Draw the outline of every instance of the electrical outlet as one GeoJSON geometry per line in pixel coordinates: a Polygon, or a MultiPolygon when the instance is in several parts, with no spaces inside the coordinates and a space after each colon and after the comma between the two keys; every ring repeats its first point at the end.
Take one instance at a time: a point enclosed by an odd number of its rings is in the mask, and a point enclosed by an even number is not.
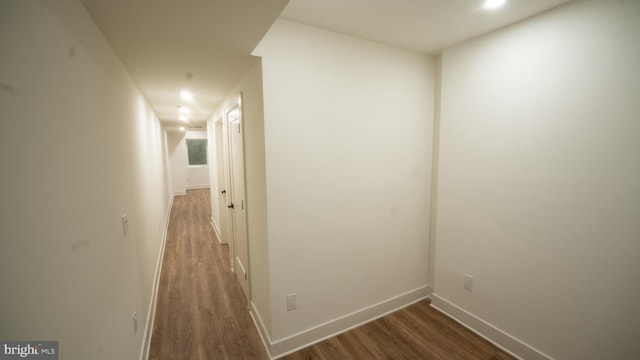
{"type": "Polygon", "coordinates": [[[296,297],[297,297],[296,293],[292,293],[287,296],[287,311],[291,311],[296,309],[297,308],[296,297]]]}
{"type": "Polygon", "coordinates": [[[463,287],[466,289],[470,291],[472,291],[473,287],[473,277],[469,275],[465,274],[464,273],[463,283],[463,287]]]}

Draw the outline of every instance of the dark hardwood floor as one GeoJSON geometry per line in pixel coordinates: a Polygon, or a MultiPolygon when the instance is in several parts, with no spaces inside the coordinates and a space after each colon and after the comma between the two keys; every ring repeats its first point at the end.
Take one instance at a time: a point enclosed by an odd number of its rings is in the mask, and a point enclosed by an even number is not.
{"type": "MultiPolygon", "coordinates": [[[[227,245],[219,245],[209,222],[210,203],[208,190],[189,190],[186,196],[176,196],[171,214],[158,295],[156,315],[151,343],[149,359],[193,360],[216,359],[269,359],[251,319],[239,285],[230,270],[227,245]]],[[[437,359],[504,360],[513,358],[433,308],[425,300],[406,308],[282,358],[287,360],[318,359],[334,360],[351,359],[437,359]]]]}
{"type": "Polygon", "coordinates": [[[268,356],[250,316],[239,284],[230,270],[228,246],[220,244],[216,238],[209,221],[210,205],[209,190],[189,190],[185,196],[176,196],[172,208],[159,287],[155,319],[150,348],[149,359],[185,360],[226,359],[268,359],[268,356]]]}

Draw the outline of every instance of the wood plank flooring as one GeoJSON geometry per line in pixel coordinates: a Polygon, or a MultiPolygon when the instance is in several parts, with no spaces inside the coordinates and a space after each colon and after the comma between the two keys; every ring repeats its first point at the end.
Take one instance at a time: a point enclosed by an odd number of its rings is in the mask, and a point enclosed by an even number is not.
{"type": "Polygon", "coordinates": [[[425,300],[322,342],[282,358],[284,360],[302,360],[311,359],[325,360],[341,359],[432,359],[437,360],[448,359],[481,360],[512,360],[512,357],[430,306],[425,300]]]}
{"type": "MultiPolygon", "coordinates": [[[[175,199],[171,215],[158,295],[156,315],[151,343],[149,359],[193,360],[216,359],[269,359],[251,319],[239,284],[230,270],[227,245],[219,245],[209,222],[210,203],[208,190],[189,190],[186,196],[179,196],[175,199]]],[[[288,360],[316,359],[320,360],[367,359],[432,359],[505,360],[513,358],[441,313],[430,307],[425,300],[404,309],[284,357],[288,360]]]]}
{"type": "Polygon", "coordinates": [[[209,221],[210,205],[209,190],[188,190],[186,196],[176,196],[171,213],[158,294],[156,313],[150,348],[149,359],[156,360],[165,359],[169,360],[242,359],[269,359],[250,316],[239,284],[230,270],[228,246],[220,244],[214,233],[209,221]]]}

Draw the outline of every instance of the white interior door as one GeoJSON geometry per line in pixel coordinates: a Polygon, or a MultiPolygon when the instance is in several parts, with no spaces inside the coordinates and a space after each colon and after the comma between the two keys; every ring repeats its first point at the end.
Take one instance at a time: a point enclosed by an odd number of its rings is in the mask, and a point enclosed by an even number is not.
{"type": "Polygon", "coordinates": [[[220,219],[220,237],[219,241],[223,244],[229,244],[229,226],[227,204],[227,197],[228,187],[227,172],[225,164],[225,150],[223,124],[222,118],[220,121],[215,121],[216,162],[217,166],[216,177],[217,175],[218,193],[215,195],[218,196],[218,208],[220,219]]]}
{"type": "Polygon", "coordinates": [[[242,124],[242,114],[239,104],[227,113],[229,136],[230,162],[231,188],[230,193],[232,224],[232,235],[234,258],[233,264],[235,274],[247,299],[250,297],[249,290],[249,260],[246,215],[245,184],[244,171],[243,145],[242,124]]]}

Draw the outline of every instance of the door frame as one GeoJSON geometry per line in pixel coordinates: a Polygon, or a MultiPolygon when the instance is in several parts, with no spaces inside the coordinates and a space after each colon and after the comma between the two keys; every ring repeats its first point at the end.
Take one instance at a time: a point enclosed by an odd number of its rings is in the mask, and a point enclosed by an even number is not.
{"type": "Polygon", "coordinates": [[[244,273],[246,289],[243,289],[247,300],[251,300],[249,245],[247,215],[246,183],[245,178],[246,174],[244,165],[244,123],[242,103],[242,93],[225,109],[226,137],[227,170],[228,192],[227,203],[234,202],[235,209],[228,208],[230,230],[229,239],[232,270],[237,277],[241,275],[236,272],[236,265],[240,265],[244,273]],[[235,121],[237,118],[240,135],[238,138],[239,144],[237,144],[241,152],[238,163],[233,162],[233,152],[232,130],[231,121],[235,121]],[[245,243],[243,247],[246,249],[246,261],[236,264],[238,244],[238,226],[244,226],[243,230],[245,243]],[[241,203],[233,197],[238,195],[237,191],[242,191],[242,196],[241,203]],[[234,173],[240,172],[242,179],[234,179],[234,173]],[[234,189],[236,182],[242,189],[234,189]],[[242,209],[242,215],[237,214],[238,209],[242,209]],[[239,216],[242,216],[241,221],[237,221],[239,216]]]}
{"type": "Polygon", "coordinates": [[[220,233],[219,242],[222,244],[229,244],[229,227],[227,209],[227,200],[228,184],[226,179],[227,175],[226,155],[226,151],[224,125],[224,116],[221,115],[214,120],[213,139],[215,142],[216,167],[215,172],[217,187],[215,196],[217,196],[218,204],[218,211],[220,219],[220,233]]]}

